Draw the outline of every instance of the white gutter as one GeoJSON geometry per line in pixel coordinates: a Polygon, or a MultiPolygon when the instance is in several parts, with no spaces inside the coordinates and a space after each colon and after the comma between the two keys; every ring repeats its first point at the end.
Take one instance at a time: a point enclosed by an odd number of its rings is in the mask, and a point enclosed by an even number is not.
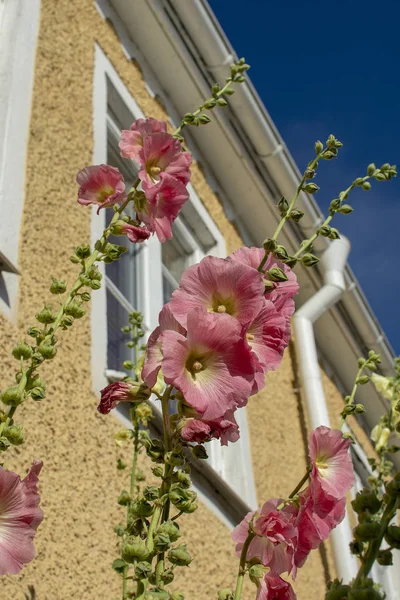
{"type": "MultiPolygon", "coordinates": [[[[322,424],[330,428],[330,424],[319,364],[313,326],[316,320],[325,312],[337,303],[346,290],[344,272],[350,248],[350,242],[343,237],[332,242],[322,256],[321,264],[324,280],[324,286],[302,306],[295,314],[293,320],[294,339],[297,347],[302,390],[307,410],[310,429],[313,430],[322,424]]],[[[348,582],[357,574],[357,559],[349,552],[349,544],[353,537],[349,520],[347,515],[341,524],[333,530],[330,538],[338,577],[348,582]]]]}

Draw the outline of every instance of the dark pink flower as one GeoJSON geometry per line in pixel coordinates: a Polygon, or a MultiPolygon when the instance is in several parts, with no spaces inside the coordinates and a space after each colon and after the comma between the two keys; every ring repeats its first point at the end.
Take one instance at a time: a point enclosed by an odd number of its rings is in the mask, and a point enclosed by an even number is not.
{"type": "Polygon", "coordinates": [[[151,232],[155,232],[158,238],[162,243],[172,238],[172,225],[179,213],[182,207],[189,197],[189,194],[184,184],[180,181],[167,173],[161,173],[159,182],[147,188],[144,187],[147,201],[146,205],[142,211],[138,212],[138,217],[147,227],[151,232]]]}
{"type": "Polygon", "coordinates": [[[152,333],[149,338],[147,344],[144,365],[141,375],[144,382],[152,389],[156,383],[159,370],[160,370],[163,356],[161,350],[162,346],[160,337],[162,332],[169,330],[175,331],[185,336],[186,331],[178,322],[173,315],[168,304],[166,304],[161,311],[159,315],[159,325],[152,333]]]}
{"type": "Polygon", "coordinates": [[[160,180],[161,174],[166,173],[174,177],[186,185],[190,179],[190,167],[192,159],[190,153],[182,151],[180,142],[171,135],[165,132],[157,132],[145,137],[143,141],[143,146],[139,151],[138,157],[141,167],[139,173],[139,177],[142,182],[144,191],[147,196],[152,186],[157,184],[160,180]]]}
{"type": "Polygon", "coordinates": [[[152,118],[141,118],[133,122],[129,130],[122,130],[121,135],[121,140],[119,143],[122,157],[130,159],[139,163],[139,152],[143,147],[144,139],[152,134],[167,131],[167,126],[165,122],[152,118]]]}
{"type": "Polygon", "coordinates": [[[254,270],[231,260],[207,256],[197,264],[190,267],[184,272],[178,289],[173,293],[169,304],[174,315],[181,324],[185,326],[187,313],[194,308],[202,308],[209,312],[231,315],[241,323],[246,325],[254,319],[260,311],[264,303],[263,295],[264,287],[259,274],[254,270]]]}
{"type": "Polygon", "coordinates": [[[249,532],[249,525],[252,520],[252,529],[257,535],[250,543],[247,554],[248,561],[254,557],[258,558],[264,566],[268,566],[274,571],[279,574],[286,572],[295,574],[294,554],[297,546],[297,529],[293,524],[292,512],[285,507],[281,510],[276,509],[283,501],[279,499],[273,499],[266,502],[259,511],[248,513],[242,522],[233,530],[232,537],[237,544],[236,551],[239,556],[249,532]]]}
{"type": "Polygon", "coordinates": [[[355,480],[353,466],[349,451],[351,440],[343,437],[343,433],[339,430],[334,430],[321,425],[310,434],[309,451],[312,467],[312,471],[310,475],[310,492],[314,502],[315,511],[322,517],[331,512],[337,502],[343,498],[348,490],[353,486],[355,480]]]}
{"type": "Polygon", "coordinates": [[[97,409],[101,414],[108,414],[113,409],[114,409],[119,402],[131,402],[144,400],[150,396],[150,389],[145,385],[138,382],[126,383],[128,382],[113,382],[101,390],[101,399],[97,409]]]}
{"type": "Polygon", "coordinates": [[[165,331],[161,336],[163,361],[162,369],[166,383],[175,387],[183,394],[186,403],[197,411],[203,420],[215,420],[225,415],[227,411],[246,404],[251,390],[254,371],[250,349],[244,340],[240,323],[228,315],[208,313],[204,310],[194,309],[187,314],[187,337],[175,331],[165,331]]]}
{"type": "Polygon", "coordinates": [[[298,531],[298,542],[294,558],[296,567],[302,567],[311,551],[318,548],[321,543],[328,538],[331,532],[343,519],[345,515],[345,508],[346,502],[344,497],[337,502],[331,511],[322,518],[317,514],[313,500],[310,494],[310,488],[308,488],[300,494],[300,507],[298,508],[293,505],[287,508],[288,512],[292,511],[293,517],[293,523],[298,531]]]}
{"type": "Polygon", "coordinates": [[[116,235],[126,235],[129,240],[133,243],[141,243],[145,241],[149,238],[151,233],[146,226],[142,226],[130,224],[123,221],[119,221],[113,226],[112,233],[116,235]]]}
{"type": "Polygon", "coordinates": [[[296,596],[290,583],[284,580],[276,573],[272,571],[266,574],[264,578],[259,584],[256,600],[296,600],[296,596]]]}
{"type": "Polygon", "coordinates": [[[42,461],[35,460],[26,478],[22,480],[16,473],[0,468],[0,575],[11,574],[16,574],[23,568],[24,564],[29,563],[35,556],[33,541],[36,531],[43,519],[43,514],[39,506],[40,499],[37,488],[38,476],[43,465],[42,461]]]}
{"type": "Polygon", "coordinates": [[[207,421],[197,418],[192,418],[184,419],[184,425],[180,432],[181,436],[185,441],[203,443],[212,439],[221,439],[221,445],[228,445],[228,442],[235,442],[240,438],[239,428],[234,417],[234,411],[227,411],[224,416],[218,419],[207,421]]]}
{"type": "Polygon", "coordinates": [[[80,187],[78,191],[78,203],[85,205],[95,204],[99,206],[98,210],[121,203],[126,199],[124,178],[118,169],[107,165],[102,164],[86,167],[77,174],[76,180],[80,187]]]}

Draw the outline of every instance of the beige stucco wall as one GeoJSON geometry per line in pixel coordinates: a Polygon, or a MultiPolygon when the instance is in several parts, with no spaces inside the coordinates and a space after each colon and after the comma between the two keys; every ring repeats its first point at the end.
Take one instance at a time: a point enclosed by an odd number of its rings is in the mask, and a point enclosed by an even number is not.
{"type": "MultiPolygon", "coordinates": [[[[165,115],[162,107],[147,94],[140,71],[124,55],[113,29],[100,18],[92,0],[42,0],[41,23],[38,43],[32,112],[27,164],[26,195],[20,243],[20,294],[18,326],[13,326],[0,315],[0,377],[3,385],[11,383],[16,363],[9,357],[14,340],[23,337],[24,331],[49,295],[47,291],[50,274],[73,282],[77,270],[67,259],[75,245],[89,241],[91,211],[76,204],[75,174],[82,166],[91,163],[93,148],[92,111],[94,42],[100,45],[145,113],[162,119],[165,115]]],[[[96,399],[91,392],[90,369],[90,328],[87,316],[66,334],[61,333],[57,358],[43,368],[48,384],[48,398],[41,403],[29,403],[18,410],[18,421],[26,426],[26,446],[8,453],[6,466],[23,474],[34,457],[45,461],[40,486],[45,519],[37,535],[37,559],[23,570],[21,576],[3,578],[1,598],[8,600],[21,599],[29,584],[35,584],[38,600],[96,600],[118,596],[120,582],[109,566],[115,557],[115,537],[112,528],[121,517],[115,500],[125,485],[115,466],[118,453],[112,439],[113,433],[122,426],[111,417],[100,417],[96,411],[96,399]]],[[[249,403],[248,414],[258,500],[289,493],[304,472],[306,462],[305,421],[302,404],[297,392],[292,357],[288,350],[280,370],[269,377],[266,389],[249,403]]],[[[202,506],[193,516],[184,520],[184,531],[195,560],[185,575],[186,598],[204,600],[216,597],[216,590],[233,584],[236,564],[228,530],[206,507],[202,506]]],[[[200,169],[195,164],[191,182],[225,237],[229,253],[242,244],[237,232],[227,219],[217,199],[211,192],[200,169]]],[[[314,553],[298,577],[296,588],[299,600],[322,599],[328,568],[324,551],[314,553]]],[[[327,381],[328,396],[334,406],[340,405],[340,398],[335,388],[327,381]]],[[[254,598],[254,589],[247,584],[244,599],[254,598]]]]}

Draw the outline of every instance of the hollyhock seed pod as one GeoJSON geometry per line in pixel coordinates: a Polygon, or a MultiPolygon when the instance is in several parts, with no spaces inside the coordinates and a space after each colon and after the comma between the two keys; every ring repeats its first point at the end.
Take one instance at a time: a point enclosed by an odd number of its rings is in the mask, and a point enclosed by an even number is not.
{"type": "Polygon", "coordinates": [[[17,359],[18,360],[27,360],[31,358],[33,352],[32,348],[28,345],[24,343],[19,343],[13,348],[12,353],[13,357],[17,359]]]}
{"type": "Polygon", "coordinates": [[[171,563],[180,566],[187,566],[191,563],[192,559],[191,555],[189,553],[186,549],[186,545],[182,544],[168,553],[168,558],[171,563]]]}
{"type": "Polygon", "coordinates": [[[3,430],[3,436],[5,436],[11,444],[16,446],[20,445],[24,443],[24,436],[23,427],[20,425],[15,425],[7,427],[3,430]]]}
{"type": "Polygon", "coordinates": [[[146,561],[149,555],[149,553],[143,540],[138,537],[134,537],[132,538],[128,538],[122,549],[121,553],[123,560],[129,563],[133,563],[137,560],[142,561],[146,561]]]}
{"type": "Polygon", "coordinates": [[[14,386],[9,388],[2,394],[1,399],[4,404],[12,406],[18,406],[22,402],[24,397],[23,393],[18,386],[14,386]]]}
{"type": "Polygon", "coordinates": [[[370,541],[375,539],[379,536],[380,530],[380,523],[376,522],[366,522],[358,525],[354,530],[354,535],[357,540],[362,541],[370,541]]]}

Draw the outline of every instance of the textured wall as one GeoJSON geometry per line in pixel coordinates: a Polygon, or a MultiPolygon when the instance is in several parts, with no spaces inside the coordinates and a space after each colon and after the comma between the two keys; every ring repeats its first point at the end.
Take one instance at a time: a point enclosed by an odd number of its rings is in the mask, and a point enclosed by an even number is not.
{"type": "MultiPolygon", "coordinates": [[[[26,425],[26,446],[8,453],[7,465],[23,474],[33,457],[42,458],[44,463],[40,486],[45,519],[37,537],[38,558],[18,576],[3,578],[1,598],[7,600],[22,599],[29,583],[36,586],[38,600],[97,600],[118,595],[119,581],[109,567],[114,557],[115,537],[111,527],[120,519],[115,500],[124,485],[115,468],[117,453],[111,435],[121,427],[116,420],[99,416],[95,410],[96,400],[91,393],[90,374],[90,336],[89,319],[85,318],[66,335],[61,333],[58,357],[43,369],[48,383],[48,398],[42,403],[29,403],[18,411],[18,421],[26,425]]],[[[14,327],[0,316],[0,330],[3,342],[0,348],[0,376],[2,384],[10,383],[15,366],[9,355],[13,343],[24,331],[49,295],[47,291],[50,274],[73,282],[77,269],[66,260],[75,245],[90,240],[90,210],[77,206],[74,180],[77,171],[92,160],[93,145],[92,122],[92,81],[95,41],[99,43],[144,112],[159,118],[165,117],[161,106],[147,95],[140,72],[124,55],[112,28],[103,21],[95,9],[93,0],[42,0],[41,23],[37,52],[33,103],[27,165],[26,192],[20,251],[21,282],[18,327],[14,327]]],[[[269,377],[267,390],[249,404],[249,421],[257,489],[260,500],[275,494],[288,494],[304,470],[306,458],[303,411],[294,387],[294,375],[291,357],[287,352],[282,369],[269,377]]],[[[216,597],[217,588],[233,584],[233,547],[227,530],[209,510],[202,506],[192,519],[188,545],[197,559],[185,574],[186,597],[204,600],[216,597]]],[[[228,252],[240,246],[240,238],[206,183],[200,169],[194,165],[192,184],[226,238],[228,252]]],[[[299,600],[322,599],[327,570],[323,553],[315,553],[295,584],[299,600]]],[[[341,403],[336,391],[332,386],[328,396],[341,403]]],[[[254,598],[253,588],[247,588],[244,599],[254,598]]]]}

